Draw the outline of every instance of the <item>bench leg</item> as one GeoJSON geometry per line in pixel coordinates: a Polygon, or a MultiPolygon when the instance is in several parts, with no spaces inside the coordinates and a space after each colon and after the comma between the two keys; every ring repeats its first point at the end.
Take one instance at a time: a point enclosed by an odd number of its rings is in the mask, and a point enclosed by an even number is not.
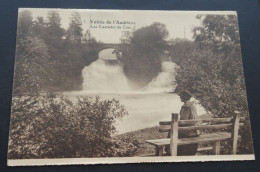
{"type": "Polygon", "coordinates": [[[163,147],[161,146],[156,146],[155,148],[155,152],[156,156],[163,156],[163,147]]]}
{"type": "Polygon", "coordinates": [[[219,155],[220,153],[220,141],[216,141],[213,146],[213,150],[215,155],[219,155]]]}

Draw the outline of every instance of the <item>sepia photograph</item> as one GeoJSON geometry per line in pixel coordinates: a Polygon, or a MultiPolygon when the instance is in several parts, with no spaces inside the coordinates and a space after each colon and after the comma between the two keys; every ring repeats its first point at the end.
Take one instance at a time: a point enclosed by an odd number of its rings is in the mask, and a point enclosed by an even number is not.
{"type": "Polygon", "coordinates": [[[15,61],[8,147],[8,166],[58,165],[79,164],[141,163],[158,162],[213,161],[255,160],[241,52],[237,13],[233,11],[173,11],[139,10],[100,10],[76,9],[20,8],[18,12],[15,61]]]}

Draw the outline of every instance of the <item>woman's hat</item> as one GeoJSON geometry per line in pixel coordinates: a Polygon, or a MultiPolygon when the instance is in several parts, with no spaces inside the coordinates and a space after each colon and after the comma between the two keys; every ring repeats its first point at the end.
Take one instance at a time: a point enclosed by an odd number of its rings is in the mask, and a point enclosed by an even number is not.
{"type": "Polygon", "coordinates": [[[192,95],[188,90],[184,90],[179,93],[177,94],[181,97],[185,97],[183,98],[189,99],[193,96],[192,95]]]}

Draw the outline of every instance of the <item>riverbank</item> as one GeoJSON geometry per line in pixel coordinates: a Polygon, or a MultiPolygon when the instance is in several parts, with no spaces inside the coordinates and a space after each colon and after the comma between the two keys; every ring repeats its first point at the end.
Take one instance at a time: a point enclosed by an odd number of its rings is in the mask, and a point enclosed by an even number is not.
{"type": "Polygon", "coordinates": [[[115,139],[120,140],[126,140],[130,143],[137,142],[138,144],[138,149],[134,156],[142,156],[153,155],[154,153],[154,146],[145,143],[145,140],[154,139],[164,138],[167,137],[167,133],[162,133],[158,132],[159,126],[154,126],[156,127],[152,127],[139,130],[122,134],[114,136],[115,139]]]}
{"type": "MultiPolygon", "coordinates": [[[[129,143],[137,143],[138,145],[138,149],[135,154],[134,156],[145,156],[154,155],[155,153],[154,146],[148,144],[144,141],[147,140],[158,139],[165,138],[167,137],[167,133],[160,133],[159,130],[159,126],[153,126],[155,127],[151,127],[138,130],[117,135],[113,137],[114,139],[127,141],[129,143]]],[[[198,117],[201,119],[212,118],[212,115],[208,114],[204,114],[198,117]]]]}

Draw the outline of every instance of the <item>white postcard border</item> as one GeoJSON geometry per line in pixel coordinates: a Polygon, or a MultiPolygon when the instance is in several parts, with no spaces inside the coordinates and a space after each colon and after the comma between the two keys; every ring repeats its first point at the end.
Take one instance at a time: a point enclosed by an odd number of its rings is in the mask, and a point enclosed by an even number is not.
{"type": "Polygon", "coordinates": [[[220,161],[246,161],[255,160],[255,156],[254,154],[251,154],[247,155],[219,155],[191,156],[175,156],[169,157],[171,156],[165,157],[131,157],[109,158],[69,158],[47,159],[8,159],[7,164],[9,166],[35,166],[56,165],[84,165],[105,164],[115,164],[136,163],[163,163],[168,162],[166,163],[175,162],[199,162],[220,161]]]}

